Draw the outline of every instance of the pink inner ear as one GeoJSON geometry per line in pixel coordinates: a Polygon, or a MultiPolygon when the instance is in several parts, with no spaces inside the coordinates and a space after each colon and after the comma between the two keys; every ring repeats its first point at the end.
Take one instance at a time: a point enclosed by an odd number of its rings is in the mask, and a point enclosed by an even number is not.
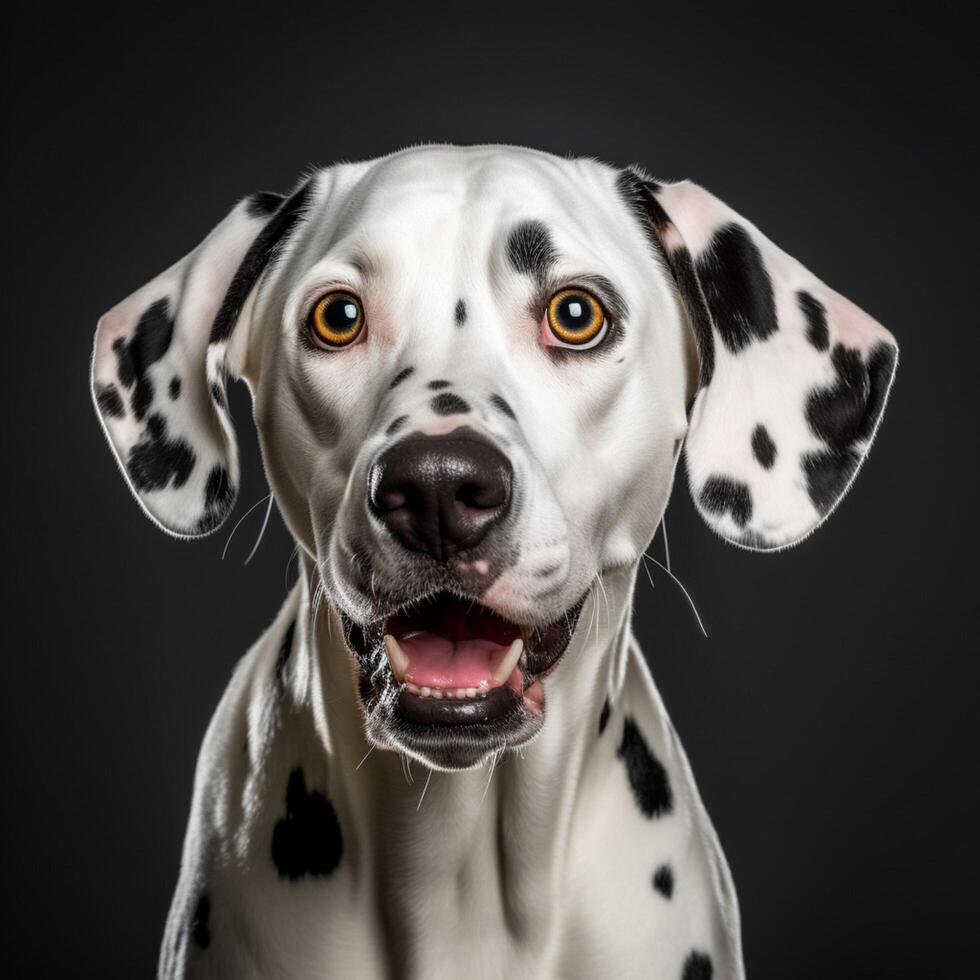
{"type": "Polygon", "coordinates": [[[831,290],[827,289],[816,294],[826,307],[831,331],[831,343],[841,343],[849,348],[867,351],[876,344],[882,342],[894,343],[892,336],[883,326],[845,297],[831,290]]]}
{"type": "Polygon", "coordinates": [[[728,222],[735,220],[737,216],[720,201],[704,189],[688,180],[675,184],[665,185],[657,195],[679,233],[679,238],[674,242],[675,235],[668,232],[664,238],[666,247],[672,251],[681,246],[686,246],[693,256],[697,256],[707,246],[716,230],[728,222]]]}

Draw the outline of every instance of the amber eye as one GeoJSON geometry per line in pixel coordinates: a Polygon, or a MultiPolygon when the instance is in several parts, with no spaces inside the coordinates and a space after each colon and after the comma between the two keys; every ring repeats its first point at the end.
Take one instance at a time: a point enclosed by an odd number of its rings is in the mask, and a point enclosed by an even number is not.
{"type": "Polygon", "coordinates": [[[571,288],[562,290],[555,294],[548,303],[546,318],[549,329],[556,339],[567,345],[584,345],[594,340],[602,330],[605,323],[605,312],[599,301],[589,293],[581,289],[571,288]]]}
{"type": "Polygon", "coordinates": [[[360,334],[364,325],[364,313],[360,302],[351,292],[335,291],[326,294],[317,301],[310,314],[310,328],[315,338],[324,345],[335,348],[349,346],[360,334]]]}

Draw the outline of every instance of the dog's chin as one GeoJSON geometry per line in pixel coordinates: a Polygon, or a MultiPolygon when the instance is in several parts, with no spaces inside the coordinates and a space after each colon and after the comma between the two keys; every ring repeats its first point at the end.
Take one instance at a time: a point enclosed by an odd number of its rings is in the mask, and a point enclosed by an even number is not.
{"type": "Polygon", "coordinates": [[[585,596],[552,622],[541,624],[515,624],[473,599],[441,591],[364,625],[344,616],[345,636],[360,672],[360,693],[367,721],[367,734],[373,744],[404,753],[437,770],[463,770],[481,766],[493,755],[528,744],[542,728],[547,714],[544,679],[557,666],[572,639],[585,596]]]}

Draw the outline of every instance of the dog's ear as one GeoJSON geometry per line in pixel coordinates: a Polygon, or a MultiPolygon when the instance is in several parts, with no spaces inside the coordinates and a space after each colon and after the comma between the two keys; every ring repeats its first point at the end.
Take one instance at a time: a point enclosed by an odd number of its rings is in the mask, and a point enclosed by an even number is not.
{"type": "Polygon", "coordinates": [[[226,350],[243,308],[261,274],[303,212],[311,187],[307,181],[289,198],[269,193],[255,194],[239,203],[196,249],[104,315],[98,323],[92,365],[92,389],[98,415],[128,483],[144,510],[161,528],[179,537],[201,537],[218,528],[232,508],[237,494],[239,470],[237,445],[226,401],[226,350]]]}
{"type": "Polygon", "coordinates": [[[750,223],[704,189],[688,181],[662,185],[631,169],[621,176],[620,187],[630,204],[643,218],[672,271],[700,352],[700,380],[692,406],[685,448],[689,481],[697,508],[711,528],[728,540],[754,550],[774,550],[798,542],[823,522],[849,488],[869,448],[882,415],[897,364],[897,344],[887,330],[773,244],[750,223]]]}

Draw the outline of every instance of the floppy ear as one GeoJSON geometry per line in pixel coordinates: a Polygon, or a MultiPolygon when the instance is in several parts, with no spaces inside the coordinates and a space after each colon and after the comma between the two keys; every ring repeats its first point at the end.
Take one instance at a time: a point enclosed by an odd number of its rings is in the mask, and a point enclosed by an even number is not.
{"type": "Polygon", "coordinates": [[[897,344],[887,330],[773,244],[751,224],[710,193],[693,183],[659,184],[634,171],[626,171],[621,186],[631,204],[645,214],[675,278],[700,350],[700,382],[692,406],[685,448],[689,481],[697,508],[709,526],[727,540],[754,550],[775,550],[798,542],[823,522],[849,488],[871,444],[884,409],[897,363],[897,344]]]}
{"type": "Polygon", "coordinates": [[[303,212],[310,190],[309,181],[288,199],[269,193],[255,194],[239,203],[195,250],[104,315],[98,323],[91,372],[93,397],[105,431],[129,485],[146,513],[164,530],[181,537],[201,537],[220,527],[237,497],[239,470],[237,445],[226,402],[226,347],[253,286],[303,212]]]}

